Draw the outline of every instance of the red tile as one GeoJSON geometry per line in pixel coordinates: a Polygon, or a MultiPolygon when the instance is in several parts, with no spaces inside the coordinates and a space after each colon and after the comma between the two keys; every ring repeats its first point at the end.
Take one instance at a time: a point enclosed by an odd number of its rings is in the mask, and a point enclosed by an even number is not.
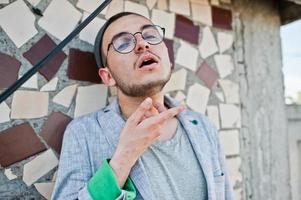
{"type": "MultiPolygon", "coordinates": [[[[45,35],[35,44],[26,52],[22,55],[33,65],[34,65],[36,64],[50,52],[53,48],[57,46],[53,40],[47,35],[45,35]]],[[[66,57],[66,54],[62,51],[58,52],[53,58],[42,67],[39,71],[48,81],[52,79],[59,69],[62,63],[66,57]]]]}
{"type": "Polygon", "coordinates": [[[8,55],[1,53],[0,54],[0,89],[8,88],[10,86],[18,79],[18,72],[20,68],[21,64],[19,61],[12,57],[8,55]]]}
{"type": "Polygon", "coordinates": [[[193,24],[193,21],[185,17],[180,15],[176,15],[176,23],[175,32],[175,36],[189,42],[193,44],[198,44],[199,39],[200,27],[198,26],[193,24]]]}
{"type": "Polygon", "coordinates": [[[173,42],[174,44],[173,40],[167,39],[165,37],[164,42],[166,46],[167,46],[170,60],[172,64],[172,70],[174,67],[174,57],[173,42]]]}
{"type": "Polygon", "coordinates": [[[101,79],[98,74],[98,69],[95,58],[93,53],[89,52],[82,51],[78,49],[73,49],[71,48],[69,52],[68,68],[68,72],[67,73],[69,79],[77,80],[82,81],[88,81],[94,83],[101,83],[101,79]]]}
{"type": "Polygon", "coordinates": [[[0,164],[2,167],[6,167],[17,162],[43,151],[47,149],[37,136],[31,126],[27,123],[25,123],[5,130],[0,133],[0,164]]]}
{"type": "Polygon", "coordinates": [[[232,14],[231,10],[229,10],[213,6],[212,7],[212,22],[214,27],[223,29],[232,30],[232,14]]]}
{"type": "Polygon", "coordinates": [[[60,154],[62,143],[64,132],[67,126],[72,119],[72,118],[59,112],[53,112],[48,118],[46,122],[44,124],[41,132],[40,135],[50,147],[54,150],[59,154],[60,154]]]}
{"type": "Polygon", "coordinates": [[[196,74],[205,84],[207,87],[211,89],[214,85],[216,82],[218,78],[218,76],[217,72],[213,69],[205,62],[203,62],[197,71],[196,74]]]}

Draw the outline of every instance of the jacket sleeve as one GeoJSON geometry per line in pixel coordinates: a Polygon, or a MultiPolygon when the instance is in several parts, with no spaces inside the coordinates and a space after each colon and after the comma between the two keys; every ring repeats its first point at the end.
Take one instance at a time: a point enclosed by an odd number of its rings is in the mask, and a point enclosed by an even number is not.
{"type": "Polygon", "coordinates": [[[52,195],[52,200],[71,200],[75,199],[84,200],[99,200],[97,199],[108,200],[117,199],[130,200],[134,199],[136,196],[135,188],[130,178],[128,178],[123,188],[121,189],[118,184],[115,174],[106,160],[103,161],[102,164],[95,174],[92,174],[91,165],[89,158],[89,153],[84,140],[77,137],[77,134],[82,134],[83,128],[76,124],[70,123],[65,132],[63,142],[60,158],[58,173],[55,186],[52,195]]]}

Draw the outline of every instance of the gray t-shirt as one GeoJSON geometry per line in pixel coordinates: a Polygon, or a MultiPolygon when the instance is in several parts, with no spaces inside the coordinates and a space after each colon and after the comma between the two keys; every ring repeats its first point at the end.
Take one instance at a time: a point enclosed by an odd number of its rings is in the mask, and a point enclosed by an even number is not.
{"type": "Polygon", "coordinates": [[[152,191],[154,193],[155,199],[166,200],[181,200],[185,199],[194,200],[207,200],[207,188],[204,175],[200,165],[198,162],[185,131],[181,124],[178,122],[178,127],[175,135],[171,139],[164,141],[156,141],[149,147],[141,157],[141,160],[144,166],[150,182],[152,191]]]}

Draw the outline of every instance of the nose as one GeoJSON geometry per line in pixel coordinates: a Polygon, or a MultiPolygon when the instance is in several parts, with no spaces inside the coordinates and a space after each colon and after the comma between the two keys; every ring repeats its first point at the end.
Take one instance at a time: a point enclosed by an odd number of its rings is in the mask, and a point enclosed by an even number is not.
{"type": "Polygon", "coordinates": [[[135,53],[140,53],[145,51],[149,49],[150,47],[149,43],[144,40],[141,34],[136,34],[135,36],[136,40],[135,53]]]}

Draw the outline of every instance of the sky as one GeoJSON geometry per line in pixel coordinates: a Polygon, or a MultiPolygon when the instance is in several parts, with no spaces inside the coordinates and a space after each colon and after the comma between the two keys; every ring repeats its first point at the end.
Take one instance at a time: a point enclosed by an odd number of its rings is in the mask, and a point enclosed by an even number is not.
{"type": "Polygon", "coordinates": [[[285,87],[285,97],[291,97],[295,99],[297,98],[297,92],[300,91],[301,93],[301,19],[292,23],[282,26],[280,31],[281,35],[282,46],[283,64],[283,68],[285,87]]]}

